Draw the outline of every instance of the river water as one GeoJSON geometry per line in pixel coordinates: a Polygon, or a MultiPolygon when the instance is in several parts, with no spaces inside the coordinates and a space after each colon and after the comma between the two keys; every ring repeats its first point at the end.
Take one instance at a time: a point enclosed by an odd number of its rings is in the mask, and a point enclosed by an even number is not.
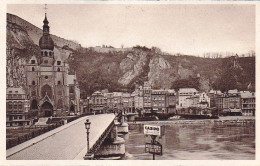
{"type": "MultiPolygon", "coordinates": [[[[161,138],[157,138],[157,141],[161,143],[163,147],[163,156],[156,155],[156,160],[255,160],[255,127],[251,125],[252,126],[229,126],[219,125],[217,126],[213,124],[164,124],[164,130],[165,130],[164,134],[161,138]]],[[[143,134],[143,124],[135,124],[129,126],[129,133],[122,136],[125,140],[126,151],[125,160],[152,160],[152,154],[146,153],[144,151],[145,147],[145,143],[151,141],[150,137],[143,134]]]]}

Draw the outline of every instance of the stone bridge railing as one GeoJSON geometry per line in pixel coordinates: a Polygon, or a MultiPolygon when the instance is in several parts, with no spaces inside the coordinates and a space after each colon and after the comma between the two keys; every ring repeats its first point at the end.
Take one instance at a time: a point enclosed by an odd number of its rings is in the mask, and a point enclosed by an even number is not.
{"type": "Polygon", "coordinates": [[[85,160],[89,160],[93,159],[95,153],[97,152],[104,141],[109,135],[113,129],[115,125],[114,122],[113,120],[106,129],[95,143],[92,147],[91,146],[89,151],[84,158],[85,160]]]}

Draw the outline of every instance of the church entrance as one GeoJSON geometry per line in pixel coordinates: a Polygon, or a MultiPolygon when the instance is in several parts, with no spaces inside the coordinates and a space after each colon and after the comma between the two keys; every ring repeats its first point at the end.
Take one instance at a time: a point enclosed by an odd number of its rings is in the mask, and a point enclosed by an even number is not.
{"type": "Polygon", "coordinates": [[[47,102],[43,103],[41,109],[43,113],[44,111],[44,117],[48,117],[52,116],[53,108],[52,104],[46,101],[47,102]]]}

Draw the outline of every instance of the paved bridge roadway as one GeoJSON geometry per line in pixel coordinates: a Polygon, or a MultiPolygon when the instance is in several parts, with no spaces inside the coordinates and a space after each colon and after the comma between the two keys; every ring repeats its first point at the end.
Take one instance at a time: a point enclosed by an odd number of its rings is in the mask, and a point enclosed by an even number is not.
{"type": "Polygon", "coordinates": [[[90,130],[90,148],[92,147],[109,125],[114,121],[115,115],[113,114],[101,114],[99,115],[95,115],[83,117],[65,125],[55,129],[47,133],[41,135],[23,143],[7,150],[7,160],[78,160],[82,160],[87,152],[87,139],[86,135],[85,122],[88,117],[91,123],[90,130]]]}

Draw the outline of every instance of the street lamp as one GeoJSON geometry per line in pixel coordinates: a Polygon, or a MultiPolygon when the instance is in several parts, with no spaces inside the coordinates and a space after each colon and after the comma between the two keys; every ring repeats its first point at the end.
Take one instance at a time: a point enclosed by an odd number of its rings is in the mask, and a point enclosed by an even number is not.
{"type": "Polygon", "coordinates": [[[89,153],[89,132],[91,121],[90,123],[88,118],[87,120],[86,118],[85,127],[87,131],[87,150],[89,153]]]}

